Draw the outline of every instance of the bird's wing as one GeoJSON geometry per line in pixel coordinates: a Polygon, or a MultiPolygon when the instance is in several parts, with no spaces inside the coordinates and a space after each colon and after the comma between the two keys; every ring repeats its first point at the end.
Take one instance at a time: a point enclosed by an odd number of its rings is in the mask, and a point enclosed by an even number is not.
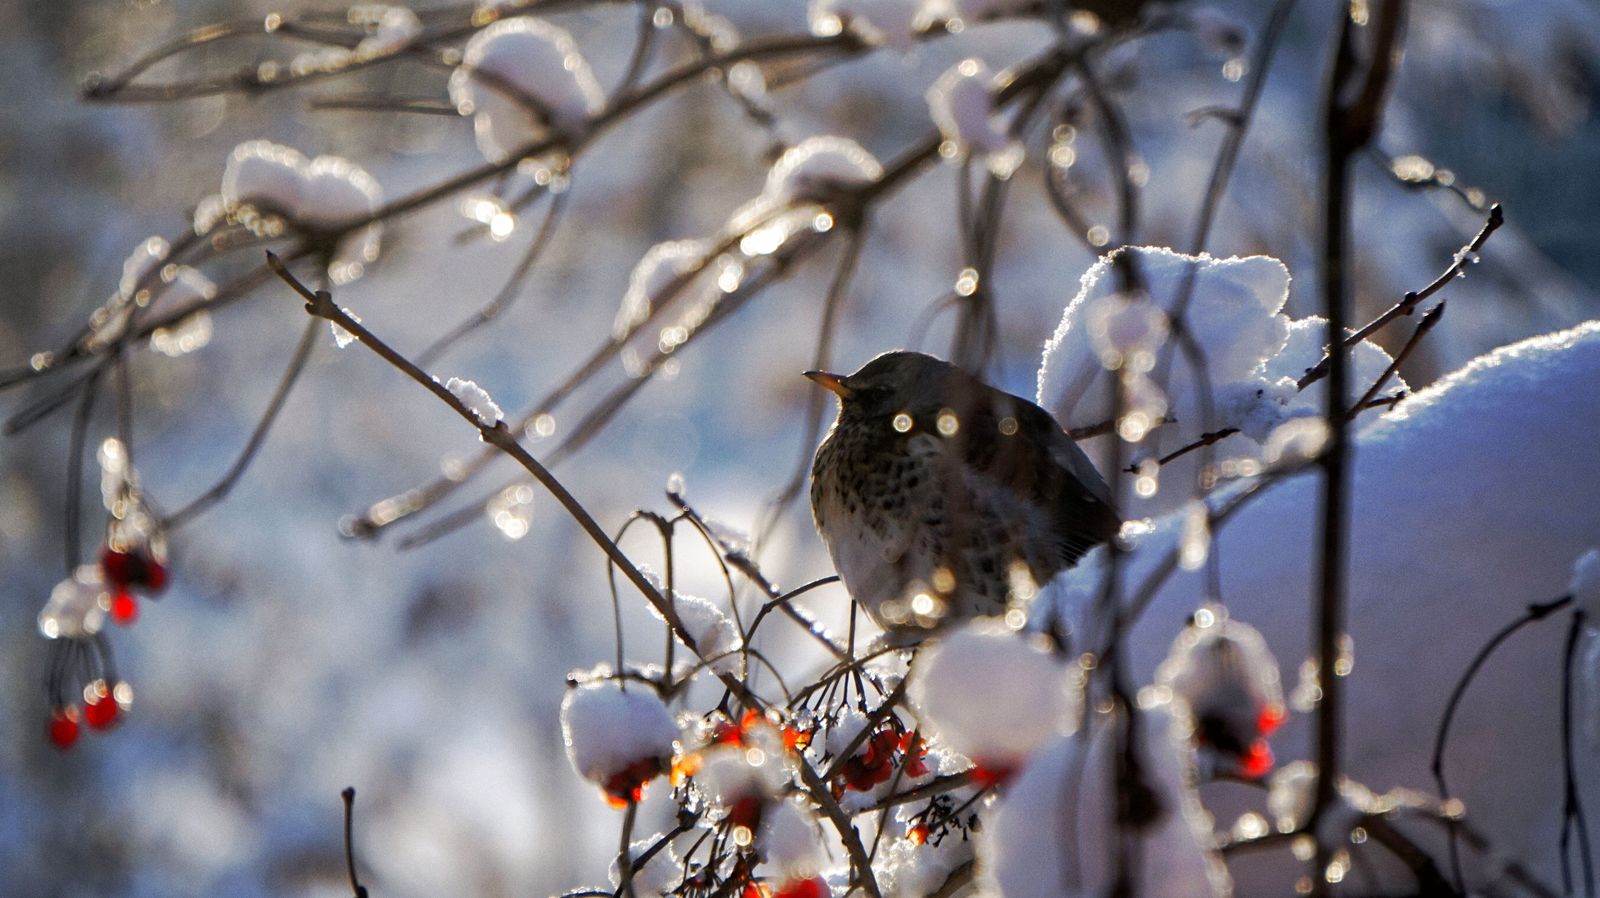
{"type": "Polygon", "coordinates": [[[1109,489],[1092,462],[1046,411],[1026,400],[994,389],[986,401],[973,402],[963,413],[959,433],[964,459],[979,476],[1047,515],[1060,567],[1069,566],[1094,546],[1113,537],[1122,524],[1112,505],[1109,489]]]}

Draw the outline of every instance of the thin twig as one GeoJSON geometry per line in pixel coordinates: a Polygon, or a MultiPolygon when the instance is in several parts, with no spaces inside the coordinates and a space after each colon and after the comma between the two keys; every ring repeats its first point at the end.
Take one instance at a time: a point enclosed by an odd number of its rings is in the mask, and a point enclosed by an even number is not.
{"type": "Polygon", "coordinates": [[[341,792],[344,809],[344,843],[347,871],[354,898],[367,898],[369,892],[360,882],[357,874],[353,846],[353,808],[356,793],[354,787],[347,787],[341,792]]]}

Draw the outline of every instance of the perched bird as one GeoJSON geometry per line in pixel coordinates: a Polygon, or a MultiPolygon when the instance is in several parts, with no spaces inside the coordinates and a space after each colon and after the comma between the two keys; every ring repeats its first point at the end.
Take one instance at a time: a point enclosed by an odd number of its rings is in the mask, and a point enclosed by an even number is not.
{"type": "Polygon", "coordinates": [[[975,616],[1001,614],[1121,528],[1107,485],[1084,453],[1047,412],[1030,401],[994,388],[952,365],[916,351],[895,351],[878,356],[849,377],[811,370],[804,375],[840,397],[839,417],[814,456],[811,497],[814,522],[850,595],[898,642],[915,642],[930,629],[975,616]]]}

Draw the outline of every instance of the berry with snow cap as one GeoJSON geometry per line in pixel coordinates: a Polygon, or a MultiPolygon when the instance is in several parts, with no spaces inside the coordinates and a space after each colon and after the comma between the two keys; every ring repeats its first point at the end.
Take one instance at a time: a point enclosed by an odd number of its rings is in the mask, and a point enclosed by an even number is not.
{"type": "Polygon", "coordinates": [[[579,775],[599,786],[612,806],[621,807],[640,800],[645,784],[669,769],[679,731],[672,715],[655,691],[642,683],[626,689],[621,681],[607,679],[590,682],[569,690],[562,703],[561,722],[569,760],[579,775]]]}
{"type": "Polygon", "coordinates": [[[1053,737],[1076,727],[1079,703],[1076,681],[1043,644],[994,621],[976,620],[923,648],[912,665],[909,697],[941,744],[965,755],[997,782],[1053,737]]]}
{"type": "Polygon", "coordinates": [[[1258,631],[1246,624],[1230,619],[1222,607],[1210,605],[1200,608],[1175,642],[1170,654],[1157,670],[1156,681],[1186,705],[1193,721],[1193,737],[1202,759],[1210,763],[1212,770],[1227,769],[1251,779],[1259,779],[1271,771],[1274,760],[1266,739],[1284,721],[1286,714],[1277,664],[1258,631]]]}

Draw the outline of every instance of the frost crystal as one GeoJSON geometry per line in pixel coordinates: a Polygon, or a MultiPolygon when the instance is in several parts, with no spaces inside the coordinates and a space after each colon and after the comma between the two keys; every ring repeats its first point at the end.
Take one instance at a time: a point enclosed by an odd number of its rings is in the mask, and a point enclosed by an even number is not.
{"type": "Polygon", "coordinates": [[[912,665],[909,695],[922,720],[929,724],[942,744],[995,771],[1017,766],[1055,734],[1074,728],[1080,699],[1064,665],[1053,658],[1045,647],[1015,631],[992,622],[974,621],[923,648],[912,665]]]}
{"type": "Polygon", "coordinates": [[[1586,622],[1591,628],[1600,628],[1600,548],[1591,548],[1574,562],[1568,589],[1577,610],[1585,616],[1586,622]]]}
{"type": "Polygon", "coordinates": [[[101,630],[110,604],[110,595],[99,564],[80,565],[71,576],[57,583],[37,619],[39,632],[48,639],[66,638],[77,639],[93,635],[101,630]]]}
{"type": "Polygon", "coordinates": [[[481,425],[491,427],[502,420],[503,414],[501,409],[487,392],[472,381],[452,376],[445,384],[447,390],[469,410],[481,425]]]}
{"type": "Polygon", "coordinates": [[[492,162],[505,162],[523,148],[556,134],[572,139],[588,131],[589,119],[604,106],[604,93],[588,64],[567,32],[539,18],[521,16],[498,21],[479,32],[466,45],[463,62],[449,77],[449,95],[460,113],[472,117],[479,150],[492,162]]]}
{"type": "Polygon", "coordinates": [[[975,154],[985,159],[990,170],[996,177],[1007,178],[1016,170],[1025,155],[1021,143],[1013,139],[998,121],[999,113],[996,107],[996,77],[987,65],[976,58],[967,58],[949,69],[930,88],[927,95],[931,116],[943,136],[963,154],[975,154]]]}
{"type": "Polygon", "coordinates": [[[563,700],[561,711],[562,732],[569,760],[580,776],[604,787],[612,779],[642,761],[667,763],[673,754],[678,728],[671,713],[654,690],[643,684],[634,684],[625,691],[617,680],[602,680],[582,685],[568,691],[563,700]]]}

